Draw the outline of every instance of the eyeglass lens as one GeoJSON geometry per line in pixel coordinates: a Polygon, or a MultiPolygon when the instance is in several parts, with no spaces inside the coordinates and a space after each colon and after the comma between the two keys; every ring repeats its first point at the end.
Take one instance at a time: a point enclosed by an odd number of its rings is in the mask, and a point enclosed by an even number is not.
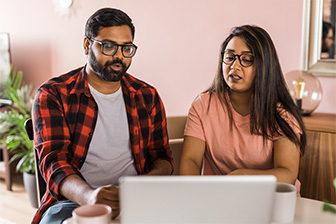
{"type": "Polygon", "coordinates": [[[102,50],[103,54],[110,56],[113,56],[117,51],[119,46],[121,47],[122,53],[124,57],[133,57],[135,54],[136,50],[136,46],[132,45],[118,45],[113,43],[103,42],[102,45],[102,50]]]}
{"type": "Polygon", "coordinates": [[[254,57],[252,55],[246,54],[237,55],[232,52],[229,51],[224,53],[223,62],[228,65],[229,65],[233,64],[237,57],[240,63],[242,67],[248,67],[252,65],[254,61],[254,57]]]}

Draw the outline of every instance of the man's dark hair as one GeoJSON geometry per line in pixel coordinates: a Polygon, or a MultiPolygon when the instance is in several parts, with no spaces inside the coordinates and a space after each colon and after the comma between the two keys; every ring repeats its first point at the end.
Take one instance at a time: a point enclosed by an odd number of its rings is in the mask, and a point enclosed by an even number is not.
{"type": "Polygon", "coordinates": [[[122,11],[118,9],[110,8],[102,8],[97,11],[87,20],[85,28],[85,36],[91,39],[97,36],[100,29],[104,27],[120,26],[125,25],[129,26],[131,30],[133,39],[134,39],[135,29],[134,24],[133,26],[132,20],[127,14],[122,11]]]}

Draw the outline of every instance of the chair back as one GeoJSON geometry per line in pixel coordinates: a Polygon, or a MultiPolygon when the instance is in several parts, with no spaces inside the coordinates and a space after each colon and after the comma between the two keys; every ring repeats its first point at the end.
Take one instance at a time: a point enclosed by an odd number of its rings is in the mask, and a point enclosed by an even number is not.
{"type": "MultiPolygon", "coordinates": [[[[46,190],[46,183],[42,176],[40,170],[39,171],[38,161],[37,152],[34,148],[35,171],[36,181],[37,188],[38,206],[40,206],[41,202],[41,200],[46,190]]],[[[32,119],[27,119],[24,124],[27,135],[30,140],[32,140],[34,139],[34,135],[33,128],[32,119]]]]}
{"type": "Polygon", "coordinates": [[[184,131],[185,125],[187,118],[186,116],[173,116],[171,117],[167,117],[167,126],[169,141],[170,148],[172,152],[172,156],[174,161],[174,170],[173,175],[178,175],[179,169],[180,160],[182,149],[183,143],[184,131]]]}

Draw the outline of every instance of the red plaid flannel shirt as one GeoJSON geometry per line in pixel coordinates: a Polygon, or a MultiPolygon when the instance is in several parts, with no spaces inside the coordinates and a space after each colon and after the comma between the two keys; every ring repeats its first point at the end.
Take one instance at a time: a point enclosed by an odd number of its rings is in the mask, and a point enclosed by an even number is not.
{"type": "MultiPolygon", "coordinates": [[[[68,73],[50,80],[43,84],[38,90],[34,100],[33,110],[34,146],[38,154],[38,163],[42,174],[47,184],[47,190],[42,199],[41,205],[34,217],[32,223],[38,223],[44,213],[54,202],[66,199],[59,193],[59,187],[62,180],[66,177],[72,174],[76,174],[82,177],[80,170],[85,160],[95,127],[97,119],[97,106],[89,90],[88,84],[85,77],[85,69],[82,67],[68,73]]],[[[144,174],[148,172],[154,161],[161,159],[168,160],[173,166],[170,148],[169,148],[166,124],[166,118],[163,104],[155,88],[135,78],[128,74],[126,74],[121,81],[121,86],[125,103],[130,133],[131,146],[133,153],[136,169],[139,174],[144,174]]]]}

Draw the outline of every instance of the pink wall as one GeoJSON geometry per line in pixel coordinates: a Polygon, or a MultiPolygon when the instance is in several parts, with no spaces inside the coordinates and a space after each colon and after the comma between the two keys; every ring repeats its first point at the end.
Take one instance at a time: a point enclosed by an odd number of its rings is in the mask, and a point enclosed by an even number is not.
{"type": "MultiPolygon", "coordinates": [[[[157,87],[166,107],[168,116],[187,114],[190,104],[196,96],[210,85],[216,69],[219,46],[229,32],[231,27],[244,24],[254,24],[264,27],[271,35],[277,48],[284,73],[300,69],[301,61],[302,21],[303,1],[294,0],[229,0],[127,0],[123,1],[109,0],[74,0],[73,13],[70,17],[62,16],[55,8],[53,1],[33,0],[12,0],[1,2],[0,13],[0,32],[6,32],[10,33],[13,64],[24,72],[26,82],[34,83],[35,88],[49,78],[66,72],[72,69],[83,65],[86,60],[82,46],[82,42],[85,22],[90,15],[99,8],[108,6],[122,9],[130,15],[136,27],[135,43],[140,47],[129,71],[133,75],[157,87]]],[[[336,113],[336,105],[331,96],[335,96],[336,78],[319,77],[324,90],[324,98],[317,111],[336,113]]]]}

